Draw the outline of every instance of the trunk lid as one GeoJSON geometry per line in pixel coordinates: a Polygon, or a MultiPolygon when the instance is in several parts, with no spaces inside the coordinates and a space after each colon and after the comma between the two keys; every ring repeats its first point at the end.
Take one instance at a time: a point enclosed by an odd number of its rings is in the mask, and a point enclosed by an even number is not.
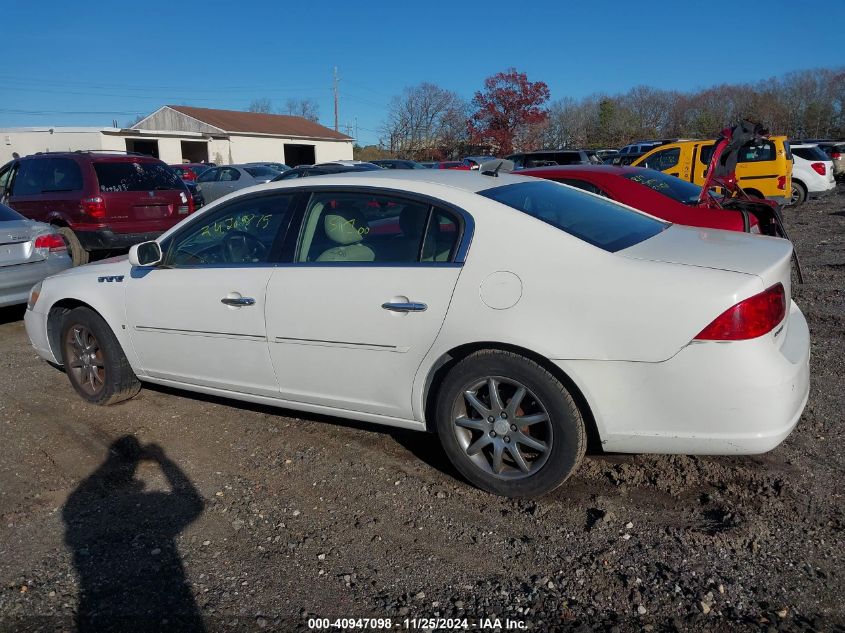
{"type": "Polygon", "coordinates": [[[778,283],[783,285],[788,306],[791,299],[791,263],[793,248],[791,242],[785,239],[737,232],[672,225],[660,234],[616,253],[627,258],[720,270],[755,276],[762,281],[762,291],[778,283]]]}
{"type": "Polygon", "coordinates": [[[34,249],[34,239],[43,232],[38,224],[25,220],[13,220],[15,221],[0,222],[0,267],[15,265],[43,259],[34,249]]]}

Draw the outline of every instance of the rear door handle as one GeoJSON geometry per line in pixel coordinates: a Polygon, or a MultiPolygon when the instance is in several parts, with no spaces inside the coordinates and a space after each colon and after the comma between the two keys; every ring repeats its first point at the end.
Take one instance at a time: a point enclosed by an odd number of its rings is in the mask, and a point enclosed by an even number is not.
{"type": "Polygon", "coordinates": [[[416,302],[387,302],[382,304],[382,308],[389,311],[406,313],[409,312],[422,312],[428,309],[426,303],[416,302]]]}
{"type": "Polygon", "coordinates": [[[255,299],[250,297],[225,297],[221,299],[221,303],[231,306],[251,306],[255,304],[255,299]]]}

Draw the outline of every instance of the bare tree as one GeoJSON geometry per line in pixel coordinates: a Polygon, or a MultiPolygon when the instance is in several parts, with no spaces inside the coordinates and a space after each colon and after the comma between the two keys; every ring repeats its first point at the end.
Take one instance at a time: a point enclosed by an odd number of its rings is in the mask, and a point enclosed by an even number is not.
{"type": "Polygon", "coordinates": [[[305,99],[297,99],[291,98],[286,101],[283,113],[289,115],[302,117],[315,122],[319,121],[319,104],[314,100],[309,98],[305,99]]]}
{"type": "Polygon", "coordinates": [[[406,88],[401,94],[394,97],[390,104],[386,121],[382,124],[382,142],[393,155],[419,159],[440,158],[454,151],[460,143],[465,143],[467,138],[467,125],[468,105],[457,94],[430,83],[422,83],[417,86],[406,88]]]}
{"type": "Polygon", "coordinates": [[[257,113],[270,113],[273,111],[271,99],[264,97],[264,98],[254,99],[250,104],[247,110],[248,112],[257,113]]]}

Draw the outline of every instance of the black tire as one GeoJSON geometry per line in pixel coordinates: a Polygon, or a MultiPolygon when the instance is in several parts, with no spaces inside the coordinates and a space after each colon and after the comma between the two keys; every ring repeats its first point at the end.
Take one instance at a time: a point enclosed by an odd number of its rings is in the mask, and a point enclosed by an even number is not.
{"type": "Polygon", "coordinates": [[[792,180],[792,189],[790,199],[788,206],[795,207],[799,206],[805,202],[807,197],[807,191],[805,187],[802,183],[792,180]]]}
{"type": "Polygon", "coordinates": [[[547,493],[562,484],[580,464],[586,449],[587,439],[582,416],[567,388],[542,366],[518,354],[499,350],[483,350],[466,357],[449,370],[439,390],[436,409],[436,427],[442,446],[453,465],[469,482],[486,491],[508,497],[535,497],[547,493]],[[490,377],[498,394],[499,404],[491,402],[490,377]],[[489,407],[488,417],[472,404],[468,392],[482,408],[489,407]],[[533,451],[529,439],[540,448],[533,451]],[[516,458],[516,453],[520,453],[521,467],[516,458]],[[497,463],[495,451],[501,455],[497,463]],[[509,419],[506,415],[513,404],[509,419]]]}
{"type": "Polygon", "coordinates": [[[119,343],[108,325],[100,315],[86,307],[78,307],[65,314],[61,326],[60,348],[64,367],[72,386],[83,399],[90,403],[100,405],[110,405],[132,398],[139,392],[141,385],[128,362],[119,343]]]}
{"type": "Polygon", "coordinates": [[[90,258],[90,252],[85,249],[76,235],[69,227],[57,227],[59,233],[63,237],[73,264],[75,266],[83,265],[88,263],[90,258]]]}

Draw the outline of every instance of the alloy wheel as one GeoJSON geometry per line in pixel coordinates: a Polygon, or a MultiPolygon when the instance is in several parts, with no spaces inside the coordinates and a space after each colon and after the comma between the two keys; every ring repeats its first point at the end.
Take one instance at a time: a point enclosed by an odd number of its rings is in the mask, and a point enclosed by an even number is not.
{"type": "Polygon", "coordinates": [[[501,479],[520,479],[534,475],[547,461],[551,451],[553,436],[552,425],[547,408],[526,386],[515,380],[499,376],[487,376],[468,385],[456,399],[452,409],[453,430],[460,446],[475,465],[485,472],[501,479]]]}
{"type": "Polygon", "coordinates": [[[103,353],[98,340],[88,327],[77,323],[67,330],[64,343],[65,358],[67,359],[67,369],[72,375],[75,381],[88,395],[93,396],[99,393],[104,388],[106,377],[106,371],[103,353]]]}

